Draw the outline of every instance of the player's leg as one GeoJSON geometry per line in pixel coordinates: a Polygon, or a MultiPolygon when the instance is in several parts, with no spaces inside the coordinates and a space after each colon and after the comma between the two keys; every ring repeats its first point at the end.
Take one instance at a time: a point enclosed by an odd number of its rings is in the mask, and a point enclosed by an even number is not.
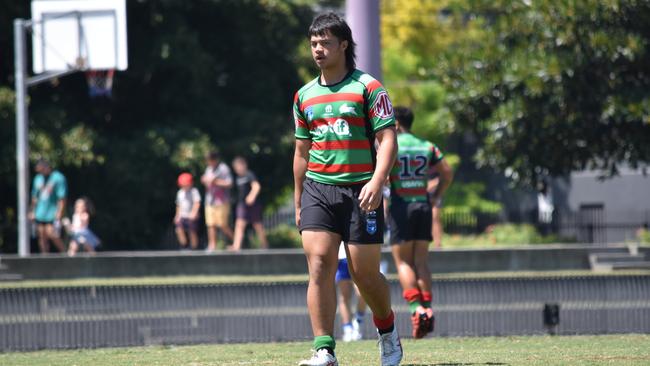
{"type": "Polygon", "coordinates": [[[441,221],[441,207],[433,206],[431,210],[432,212],[432,229],[431,231],[435,248],[441,248],[442,237],[443,233],[443,229],[441,221]]]}
{"type": "Polygon", "coordinates": [[[347,232],[342,222],[349,222],[350,210],[339,210],[338,204],[342,199],[342,188],[335,186],[323,184],[308,179],[304,181],[301,199],[300,222],[299,227],[301,234],[303,247],[307,260],[309,272],[309,281],[307,295],[307,303],[314,336],[313,348],[316,352],[311,359],[301,361],[299,365],[314,366],[338,365],[334,353],[336,345],[333,334],[336,305],[335,275],[337,270],[338,258],[338,249],[342,238],[347,239],[347,232]]]}
{"type": "Polygon", "coordinates": [[[335,277],[338,260],[338,247],[341,241],[340,234],[327,231],[317,231],[312,229],[302,231],[302,241],[307,261],[309,273],[309,280],[307,294],[307,302],[314,338],[314,349],[318,351],[324,349],[333,356],[335,347],[335,342],[333,336],[333,331],[336,309],[336,300],[335,277]]]}
{"type": "Polygon", "coordinates": [[[367,307],[367,305],[365,301],[361,295],[356,285],[353,286],[357,295],[357,299],[356,310],[352,322],[354,332],[353,334],[354,340],[361,340],[363,337],[363,324],[367,307]]]}
{"type": "Polygon", "coordinates": [[[388,318],[392,312],[391,307],[389,289],[386,279],[379,271],[379,265],[381,257],[381,244],[362,244],[350,243],[347,248],[349,252],[349,266],[351,275],[362,296],[377,318],[382,319],[388,318]]]}
{"type": "Polygon", "coordinates": [[[381,244],[357,244],[351,243],[347,246],[350,272],[354,281],[363,297],[373,313],[373,321],[378,331],[381,360],[381,365],[400,365],[403,353],[401,342],[394,323],[394,314],[392,310],[388,284],[384,276],[380,273],[379,268],[381,256],[381,244]]]}
{"type": "Polygon", "coordinates": [[[435,320],[431,304],[432,300],[432,278],[428,263],[428,258],[429,240],[418,240],[414,242],[415,257],[415,267],[417,275],[417,285],[421,295],[421,303],[424,308],[427,315],[426,329],[428,333],[433,332],[435,320]]]}
{"type": "MultiPolygon", "coordinates": [[[[337,281],[336,281],[338,289],[338,309],[341,320],[343,334],[341,339],[345,342],[349,342],[353,340],[352,314],[350,306],[352,294],[353,294],[353,282],[349,279],[339,279],[339,274],[337,271],[337,281]]],[[[341,261],[339,261],[340,266],[341,261]]],[[[345,263],[346,267],[347,263],[345,263]]]]}
{"type": "Polygon", "coordinates": [[[414,254],[414,264],[416,272],[417,278],[417,286],[421,293],[429,292],[430,293],[432,286],[431,272],[429,268],[428,261],[428,255],[429,241],[418,240],[413,242],[414,254]]]}
{"type": "Polygon", "coordinates": [[[406,241],[392,245],[392,253],[398,274],[399,281],[403,290],[402,294],[409,306],[412,324],[412,336],[417,339],[426,336],[427,322],[426,310],[421,301],[421,294],[418,285],[418,277],[415,262],[415,246],[413,241],[406,241]]]}

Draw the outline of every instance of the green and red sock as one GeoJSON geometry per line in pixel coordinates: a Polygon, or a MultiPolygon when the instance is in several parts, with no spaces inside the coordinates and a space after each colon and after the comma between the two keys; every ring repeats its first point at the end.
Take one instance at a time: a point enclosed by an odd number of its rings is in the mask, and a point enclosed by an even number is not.
{"type": "Polygon", "coordinates": [[[422,292],[421,298],[422,302],[422,305],[426,308],[431,308],[432,297],[432,293],[429,291],[425,291],[427,292],[422,292]]]}
{"type": "Polygon", "coordinates": [[[418,306],[422,306],[421,299],[421,295],[419,289],[414,288],[412,289],[405,290],[404,289],[403,294],[404,299],[408,302],[409,306],[410,313],[412,314],[416,312],[418,306]]]}
{"type": "Polygon", "coordinates": [[[381,319],[373,315],[373,321],[375,325],[378,330],[379,334],[384,334],[392,332],[394,329],[394,314],[392,310],[391,311],[390,315],[386,318],[385,319],[381,319]]]}
{"type": "Polygon", "coordinates": [[[314,350],[326,349],[330,354],[334,356],[335,355],[334,350],[336,345],[335,340],[332,335],[324,335],[322,336],[316,336],[314,337],[313,346],[314,350]]]}

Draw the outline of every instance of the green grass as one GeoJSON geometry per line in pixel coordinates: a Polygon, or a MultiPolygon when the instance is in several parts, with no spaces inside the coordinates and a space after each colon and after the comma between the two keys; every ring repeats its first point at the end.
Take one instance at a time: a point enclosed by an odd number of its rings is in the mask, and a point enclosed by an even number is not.
{"type": "MultiPolygon", "coordinates": [[[[403,343],[405,356],[401,366],[466,365],[650,365],[650,335],[610,335],[606,336],[557,336],[458,338],[435,338],[416,341],[406,339],[403,343]]],[[[129,365],[138,366],[156,365],[175,366],[203,366],[268,365],[273,366],[296,365],[299,360],[308,356],[310,343],[235,344],[230,345],[162,346],[99,349],[95,350],[45,351],[0,354],[0,365],[29,366],[70,366],[74,365],[113,366],[129,365]]],[[[343,366],[365,366],[378,364],[378,353],[374,340],[352,343],[340,343],[337,347],[339,363],[343,366]]]]}

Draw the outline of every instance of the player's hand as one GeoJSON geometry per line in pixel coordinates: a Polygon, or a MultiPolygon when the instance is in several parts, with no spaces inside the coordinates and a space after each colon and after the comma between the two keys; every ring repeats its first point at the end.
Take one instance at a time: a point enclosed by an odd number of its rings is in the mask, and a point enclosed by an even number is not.
{"type": "Polygon", "coordinates": [[[382,190],[383,182],[378,182],[374,180],[371,180],[363,186],[359,195],[359,205],[362,210],[367,211],[372,211],[378,208],[380,204],[383,197],[382,190]]]}
{"type": "Polygon", "coordinates": [[[181,221],[179,216],[175,216],[173,221],[174,221],[175,224],[179,224],[180,222],[181,221]]]}
{"type": "Polygon", "coordinates": [[[295,218],[296,226],[299,227],[300,225],[300,213],[301,209],[300,208],[296,208],[295,211],[295,218]]]}

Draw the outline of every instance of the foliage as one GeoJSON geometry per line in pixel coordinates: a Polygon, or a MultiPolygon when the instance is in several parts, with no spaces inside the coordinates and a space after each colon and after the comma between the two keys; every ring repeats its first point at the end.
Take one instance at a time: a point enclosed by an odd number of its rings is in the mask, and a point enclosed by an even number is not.
{"type": "Polygon", "coordinates": [[[492,227],[486,232],[490,241],[496,244],[531,244],[540,242],[540,236],[535,227],[530,224],[499,224],[492,227]]]}
{"type": "Polygon", "coordinates": [[[445,195],[445,212],[454,213],[478,213],[497,214],[501,212],[502,206],[500,203],[483,198],[482,197],[485,191],[485,184],[478,182],[471,182],[462,184],[452,183],[445,195]]]}
{"type": "Polygon", "coordinates": [[[650,244],[650,230],[649,230],[646,228],[642,228],[637,231],[637,238],[640,244],[650,244]]]}
{"type": "Polygon", "coordinates": [[[599,1],[595,0],[561,2],[551,1],[516,1],[459,0],[450,2],[444,18],[453,23],[463,20],[472,36],[459,37],[451,42],[431,69],[448,93],[448,106],[457,122],[480,135],[482,145],[477,154],[478,164],[504,173],[517,182],[530,184],[547,175],[564,175],[579,169],[602,169],[606,175],[615,174],[622,163],[635,167],[647,167],[650,157],[650,100],[647,91],[650,86],[650,2],[630,0],[599,1]]]}
{"type": "MultiPolygon", "coordinates": [[[[265,0],[190,2],[144,0],[127,2],[129,41],[129,71],[116,73],[112,99],[89,99],[82,73],[66,76],[53,83],[46,83],[30,88],[30,158],[47,157],[68,177],[70,201],[81,195],[90,196],[98,209],[91,225],[109,249],[156,249],[174,213],[175,175],[186,170],[198,175],[203,170],[203,152],[217,147],[228,164],[235,155],[244,155],[262,183],[262,200],[268,203],[275,193],[291,183],[291,166],[285,163],[291,156],[293,141],[290,108],[293,93],[303,83],[297,70],[312,61],[294,53],[298,47],[308,48],[304,36],[312,17],[311,2],[296,3],[289,0],[265,0]]],[[[0,48],[8,51],[0,61],[8,72],[0,74],[0,219],[2,251],[15,251],[15,181],[13,96],[11,92],[13,59],[12,18],[29,18],[29,3],[0,0],[3,11],[0,17],[0,48]]]]}
{"type": "MultiPolygon", "coordinates": [[[[444,248],[450,248],[461,247],[482,248],[496,246],[516,246],[534,244],[574,243],[576,238],[562,237],[552,234],[543,237],[532,224],[518,224],[504,223],[489,226],[484,233],[476,235],[445,234],[442,241],[444,248]]],[[[476,225],[476,221],[465,223],[468,225],[476,225]]],[[[470,219],[476,216],[469,216],[470,219]]]]}
{"type": "Polygon", "coordinates": [[[268,231],[267,236],[268,242],[270,248],[302,248],[302,244],[301,237],[298,231],[294,225],[282,224],[268,231]]]}

